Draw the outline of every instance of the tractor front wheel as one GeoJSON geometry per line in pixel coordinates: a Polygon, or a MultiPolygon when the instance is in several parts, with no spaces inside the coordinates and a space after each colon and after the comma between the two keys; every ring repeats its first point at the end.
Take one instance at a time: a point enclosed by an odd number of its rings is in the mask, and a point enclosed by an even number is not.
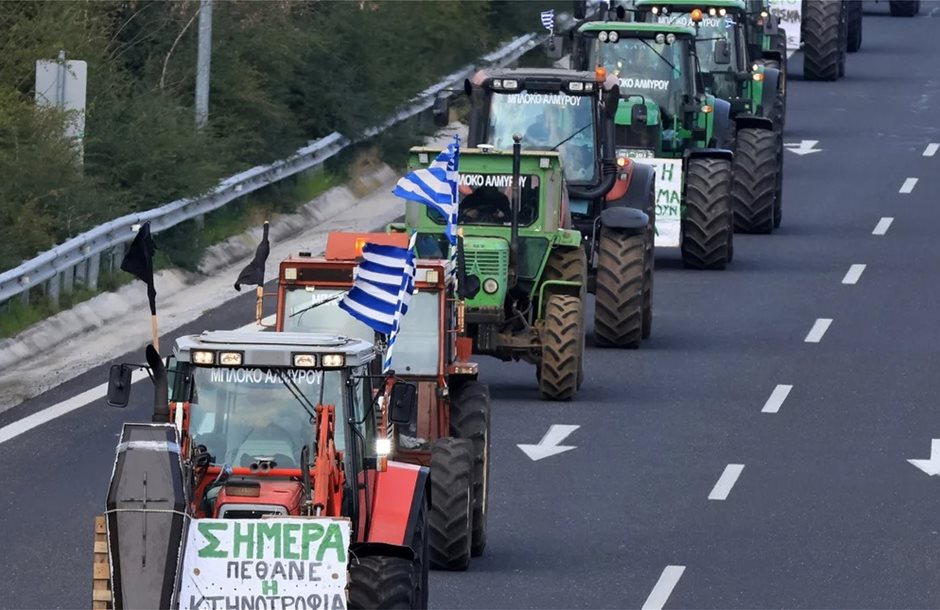
{"type": "Polygon", "coordinates": [[[688,267],[700,269],[724,269],[730,261],[733,245],[733,216],[731,196],[732,166],[731,161],[723,158],[693,158],[688,161],[686,173],[685,214],[681,223],[682,238],[681,251],[683,262],[688,267]]]}
{"type": "Polygon", "coordinates": [[[472,460],[473,444],[471,440],[448,437],[437,440],[432,447],[430,476],[433,504],[429,518],[429,534],[430,564],[435,570],[465,571],[470,564],[471,552],[473,489],[473,465],[472,460]]]}
{"type": "Polygon", "coordinates": [[[580,298],[561,294],[550,295],[547,301],[541,335],[541,356],[539,381],[540,391],[543,397],[550,400],[569,400],[576,394],[578,373],[583,356],[583,303],[580,298]]]}
{"type": "Polygon", "coordinates": [[[734,158],[732,195],[734,208],[734,223],[736,231],[748,233],[771,233],[774,225],[775,194],[777,185],[778,153],[778,136],[774,130],[744,128],[737,131],[737,144],[734,158]]]}
{"type": "Polygon", "coordinates": [[[862,40],[863,7],[862,2],[850,1],[848,4],[848,26],[847,51],[851,53],[859,52],[861,46],[862,40]]]}
{"type": "Polygon", "coordinates": [[[834,81],[839,78],[840,64],[844,52],[841,22],[842,1],[803,2],[804,11],[802,17],[804,61],[804,76],[805,80],[824,81],[834,81]]]}
{"type": "Polygon", "coordinates": [[[348,609],[353,610],[367,610],[393,608],[412,609],[419,608],[419,588],[415,578],[413,562],[403,558],[383,556],[368,556],[351,559],[349,567],[349,594],[348,609]]]}
{"type": "Polygon", "coordinates": [[[646,246],[643,234],[630,235],[602,227],[598,243],[598,259],[594,329],[595,343],[601,347],[637,348],[641,340],[643,328],[644,279],[646,246]]]}
{"type": "Polygon", "coordinates": [[[488,385],[475,381],[469,381],[457,388],[450,405],[451,435],[457,438],[470,440],[473,444],[473,517],[471,555],[475,557],[482,555],[487,540],[487,523],[490,444],[489,440],[491,400],[488,385]]]}
{"type": "MultiPolygon", "coordinates": [[[[556,247],[552,251],[546,264],[543,276],[544,280],[551,280],[579,282],[581,287],[579,294],[583,303],[587,292],[587,277],[588,273],[587,256],[584,248],[556,247]]],[[[584,380],[583,360],[579,365],[577,384],[579,390],[584,380]]],[[[536,375],[540,379],[541,370],[536,375]]],[[[583,343],[580,351],[583,351],[583,343]]]]}
{"type": "Polygon", "coordinates": [[[651,225],[647,230],[647,238],[644,268],[644,282],[642,312],[642,329],[641,339],[648,339],[651,335],[653,320],[652,304],[655,260],[655,228],[651,225]]]}

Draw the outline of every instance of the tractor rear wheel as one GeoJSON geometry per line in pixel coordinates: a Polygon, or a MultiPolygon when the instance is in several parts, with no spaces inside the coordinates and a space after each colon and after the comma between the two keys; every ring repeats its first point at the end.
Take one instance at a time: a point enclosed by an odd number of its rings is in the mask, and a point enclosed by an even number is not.
{"type": "Polygon", "coordinates": [[[648,339],[651,335],[653,321],[652,302],[655,261],[655,236],[654,221],[647,230],[647,238],[644,268],[644,279],[642,313],[642,328],[641,339],[648,339]]]}
{"type": "Polygon", "coordinates": [[[859,52],[862,41],[863,6],[861,1],[850,1],[847,8],[848,12],[848,26],[847,51],[851,53],[859,52]]]}
{"type": "Polygon", "coordinates": [[[920,0],[889,0],[889,7],[891,16],[912,17],[918,14],[920,10],[920,0]]]}
{"type": "Polygon", "coordinates": [[[732,195],[734,204],[734,225],[736,231],[748,233],[772,233],[774,222],[775,192],[777,184],[778,140],[776,132],[772,130],[749,128],[744,128],[737,131],[737,144],[734,158],[732,195]]]}
{"type": "Polygon", "coordinates": [[[804,11],[802,17],[804,61],[804,76],[805,80],[824,81],[836,81],[839,76],[840,63],[844,51],[841,24],[842,1],[808,1],[803,3],[804,11]]]}
{"type": "Polygon", "coordinates": [[[455,394],[451,396],[450,411],[450,429],[452,436],[463,439],[469,439],[473,444],[473,515],[471,555],[475,557],[482,555],[487,540],[487,527],[490,437],[490,410],[491,402],[488,385],[475,381],[470,381],[456,388],[455,394]]]}
{"type": "Polygon", "coordinates": [[[602,227],[598,242],[598,259],[594,329],[595,343],[601,347],[637,348],[641,340],[643,328],[644,279],[646,247],[644,234],[630,235],[602,227]]]}
{"type": "Polygon", "coordinates": [[[349,567],[349,595],[348,608],[358,610],[394,608],[409,609],[419,608],[419,592],[412,561],[403,558],[384,556],[367,556],[351,559],[349,567]]]}
{"type": "Polygon", "coordinates": [[[783,136],[782,132],[776,132],[777,144],[776,148],[777,162],[777,166],[776,185],[774,199],[774,229],[779,228],[782,221],[782,206],[783,200],[782,196],[784,156],[783,136]]]}
{"type": "Polygon", "coordinates": [[[569,400],[576,394],[578,373],[583,355],[583,301],[579,298],[568,295],[556,294],[548,297],[545,309],[545,318],[542,323],[541,342],[542,355],[540,365],[539,385],[542,397],[551,400],[569,400]]]}
{"type": "MultiPolygon", "coordinates": [[[[580,296],[583,303],[587,292],[587,277],[588,273],[587,256],[584,248],[557,247],[553,249],[546,264],[543,276],[544,280],[574,281],[581,283],[580,296]]],[[[577,386],[579,390],[584,380],[583,360],[579,365],[577,386]]],[[[545,294],[552,292],[550,287],[545,294]]],[[[583,343],[581,349],[583,353],[583,343]]]]}
{"type": "Polygon", "coordinates": [[[466,570],[470,563],[471,553],[473,489],[473,444],[471,440],[448,437],[437,440],[432,447],[430,476],[431,482],[431,496],[434,500],[429,519],[429,545],[430,565],[433,569],[457,571],[466,570]]]}
{"type": "Polygon", "coordinates": [[[719,158],[699,158],[689,159],[686,172],[685,199],[686,212],[681,223],[682,238],[681,251],[684,264],[689,267],[700,269],[724,269],[730,260],[733,246],[733,213],[731,195],[732,165],[730,160],[719,158]]]}

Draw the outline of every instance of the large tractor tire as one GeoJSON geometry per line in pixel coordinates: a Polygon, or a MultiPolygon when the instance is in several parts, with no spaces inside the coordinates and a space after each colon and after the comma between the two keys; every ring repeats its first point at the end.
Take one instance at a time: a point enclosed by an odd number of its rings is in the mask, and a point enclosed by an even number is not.
{"type": "Polygon", "coordinates": [[[773,121],[774,129],[780,132],[784,131],[786,116],[786,94],[785,75],[781,69],[780,63],[776,60],[764,60],[764,65],[768,68],[772,68],[781,70],[780,78],[784,80],[784,87],[782,91],[778,91],[768,117],[773,121]]]}
{"type": "MultiPolygon", "coordinates": [[[[588,270],[586,253],[584,248],[568,248],[560,247],[552,250],[546,265],[543,275],[544,280],[572,281],[581,283],[580,297],[583,303],[586,299],[588,270]]],[[[584,378],[583,359],[579,364],[577,386],[579,390],[584,378]]],[[[537,372],[537,377],[540,381],[541,371],[540,368],[537,372]]],[[[583,334],[581,352],[583,353],[583,334]]],[[[545,292],[550,293],[550,288],[545,292]]],[[[581,323],[583,329],[583,319],[581,323]]]]}
{"type": "Polygon", "coordinates": [[[455,394],[451,396],[450,413],[450,427],[451,435],[457,438],[470,440],[473,444],[472,460],[473,464],[473,513],[471,555],[475,557],[482,555],[486,544],[487,531],[490,439],[490,418],[491,402],[488,385],[475,381],[470,381],[457,388],[455,394]]]}
{"type": "Polygon", "coordinates": [[[653,320],[652,304],[655,262],[655,221],[647,230],[647,247],[644,266],[644,284],[642,310],[642,330],[641,337],[643,340],[648,339],[651,335],[653,320]]]}
{"type": "Polygon", "coordinates": [[[847,7],[848,13],[848,23],[847,50],[850,54],[857,52],[861,49],[862,39],[863,5],[861,0],[850,0],[847,7]]]}
{"type": "Polygon", "coordinates": [[[842,2],[837,0],[831,1],[820,1],[810,0],[803,2],[804,11],[802,16],[804,63],[804,79],[815,81],[836,81],[839,77],[840,64],[844,51],[841,22],[842,2]]]}
{"type": "Polygon", "coordinates": [[[681,224],[682,238],[681,251],[684,264],[689,267],[700,269],[724,269],[731,259],[733,251],[733,212],[731,195],[732,165],[730,160],[718,158],[693,158],[688,161],[686,174],[685,195],[686,212],[681,224]]]}
{"type": "Polygon", "coordinates": [[[783,184],[783,171],[785,152],[783,144],[783,135],[780,131],[776,133],[777,143],[776,147],[777,161],[777,168],[776,185],[774,199],[774,229],[779,228],[782,222],[782,208],[783,198],[782,194],[783,184]]]}
{"type": "Polygon", "coordinates": [[[577,393],[577,379],[583,356],[584,339],[583,316],[583,300],[569,295],[556,294],[549,297],[545,309],[545,318],[542,324],[541,342],[542,354],[540,365],[539,386],[542,397],[551,400],[570,400],[577,393]]]}
{"type": "Polygon", "coordinates": [[[413,562],[403,558],[384,556],[366,556],[359,558],[352,557],[349,566],[349,588],[348,609],[353,610],[394,609],[415,609],[421,607],[419,600],[420,593],[413,566],[413,562]]]}
{"type": "Polygon", "coordinates": [[[595,343],[601,347],[635,348],[639,346],[643,330],[643,312],[646,247],[644,234],[630,235],[602,227],[598,241],[598,260],[594,331],[595,343]]]}
{"type": "Polygon", "coordinates": [[[772,42],[774,50],[780,53],[781,61],[780,68],[786,75],[788,66],[788,46],[786,32],[781,28],[773,38],[773,42],[772,42]]]}
{"type": "Polygon", "coordinates": [[[429,549],[430,567],[437,570],[463,571],[468,568],[471,556],[473,506],[473,442],[469,439],[447,438],[437,439],[432,448],[430,476],[433,504],[429,518],[429,549]]]}
{"type": "Polygon", "coordinates": [[[891,16],[912,17],[918,14],[920,10],[920,0],[889,0],[889,8],[891,16]]]}
{"type": "Polygon", "coordinates": [[[774,130],[743,128],[737,131],[737,145],[734,157],[732,194],[734,209],[734,226],[736,231],[746,233],[772,233],[774,220],[775,193],[777,184],[778,150],[778,137],[774,130]]]}

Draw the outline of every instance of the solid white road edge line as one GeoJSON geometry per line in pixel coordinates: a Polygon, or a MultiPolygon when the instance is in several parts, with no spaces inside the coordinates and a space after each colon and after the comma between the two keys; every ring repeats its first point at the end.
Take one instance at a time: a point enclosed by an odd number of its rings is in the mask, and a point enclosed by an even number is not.
{"type": "Polygon", "coordinates": [[[923,153],[923,157],[933,157],[940,148],[940,144],[936,143],[929,143],[926,147],[923,153]]]}
{"type": "Polygon", "coordinates": [[[662,610],[664,606],[685,569],[685,566],[679,566],[671,565],[665,567],[659,579],[642,607],[643,610],[662,610]]]}
{"type": "Polygon", "coordinates": [[[842,284],[853,285],[857,283],[866,267],[866,264],[852,264],[842,280],[842,284]]]}
{"type": "Polygon", "coordinates": [[[726,500],[744,468],[744,464],[728,464],[719,479],[716,483],[708,497],[709,500],[716,500],[721,501],[726,500]]]}
{"type": "Polygon", "coordinates": [[[885,235],[892,223],[894,219],[893,217],[882,217],[878,222],[872,233],[874,235],[885,235]]]}
{"type": "Polygon", "coordinates": [[[833,320],[825,318],[820,318],[815,321],[813,326],[807,335],[804,341],[808,343],[819,343],[831,324],[833,320]]]}
{"type": "MultiPolygon", "coordinates": [[[[12,439],[48,422],[89,404],[106,396],[108,383],[103,383],[57,404],[0,428],[0,444],[12,439]]],[[[149,377],[146,370],[134,370],[132,374],[132,384],[149,377]]],[[[236,330],[262,330],[255,321],[240,328],[236,330]]],[[[263,323],[272,324],[276,316],[272,315],[263,319],[263,323]]]]}
{"type": "Polygon", "coordinates": [[[903,194],[907,194],[911,193],[914,189],[918,181],[918,178],[908,177],[904,182],[900,188],[899,193],[903,194]]]}
{"type": "Polygon", "coordinates": [[[778,413],[782,405],[788,396],[793,387],[792,385],[778,384],[775,388],[760,412],[767,413],[778,413]]]}

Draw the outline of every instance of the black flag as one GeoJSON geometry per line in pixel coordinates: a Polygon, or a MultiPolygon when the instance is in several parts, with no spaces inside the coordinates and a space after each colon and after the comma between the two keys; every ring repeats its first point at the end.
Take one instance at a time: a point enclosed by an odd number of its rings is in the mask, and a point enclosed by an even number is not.
{"type": "Polygon", "coordinates": [[[121,264],[120,268],[136,277],[148,285],[148,296],[151,314],[156,315],[155,299],[156,295],[154,283],[153,258],[156,247],[150,231],[150,222],[146,221],[140,228],[121,264]]]}
{"type": "Polygon", "coordinates": [[[264,281],[263,279],[266,261],[270,251],[270,245],[268,239],[269,224],[266,220],[263,226],[263,237],[256,250],[254,258],[243,270],[235,282],[234,287],[239,292],[242,284],[252,284],[263,287],[264,281]]]}

